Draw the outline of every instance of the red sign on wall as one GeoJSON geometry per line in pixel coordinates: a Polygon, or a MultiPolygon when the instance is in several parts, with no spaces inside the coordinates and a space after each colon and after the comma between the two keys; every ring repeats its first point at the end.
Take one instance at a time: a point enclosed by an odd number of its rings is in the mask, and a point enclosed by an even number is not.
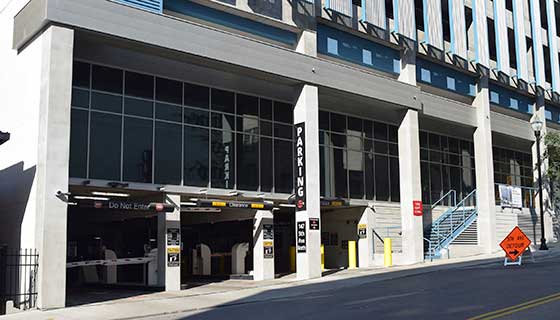
{"type": "Polygon", "coordinates": [[[423,214],[423,206],[422,201],[418,200],[414,200],[413,203],[413,215],[416,216],[422,216],[423,214]]]}

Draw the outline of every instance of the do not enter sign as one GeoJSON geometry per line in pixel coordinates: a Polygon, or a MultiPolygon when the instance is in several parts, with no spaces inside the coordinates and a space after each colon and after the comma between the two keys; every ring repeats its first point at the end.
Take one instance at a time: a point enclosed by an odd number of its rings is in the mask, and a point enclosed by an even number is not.
{"type": "Polygon", "coordinates": [[[527,249],[531,243],[531,241],[523,232],[517,225],[500,244],[500,246],[505,252],[507,257],[509,257],[512,261],[517,259],[527,249]]]}

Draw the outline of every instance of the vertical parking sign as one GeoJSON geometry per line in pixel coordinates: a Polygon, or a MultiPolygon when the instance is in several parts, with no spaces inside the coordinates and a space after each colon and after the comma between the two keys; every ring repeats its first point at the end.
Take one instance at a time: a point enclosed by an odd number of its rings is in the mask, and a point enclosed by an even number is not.
{"type": "Polygon", "coordinates": [[[306,210],[306,200],[305,177],[305,123],[303,122],[295,125],[295,138],[296,140],[294,157],[295,163],[295,184],[296,188],[295,197],[295,201],[296,211],[301,211],[306,210]]]}

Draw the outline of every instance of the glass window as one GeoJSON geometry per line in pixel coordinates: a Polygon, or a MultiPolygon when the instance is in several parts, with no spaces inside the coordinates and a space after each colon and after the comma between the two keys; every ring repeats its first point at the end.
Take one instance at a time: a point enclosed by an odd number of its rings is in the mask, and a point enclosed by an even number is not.
{"type": "Polygon", "coordinates": [[[182,104],[182,83],[177,81],[161,78],[156,78],[156,100],[171,103],[178,104],[182,104]]]}
{"type": "Polygon", "coordinates": [[[387,125],[383,123],[375,122],[374,125],[374,138],[378,140],[388,141],[388,130],[387,125]]]}
{"type": "Polygon", "coordinates": [[[105,111],[118,113],[122,113],[122,96],[118,96],[110,94],[106,94],[94,92],[92,92],[91,101],[91,108],[95,110],[105,111]]]}
{"type": "Polygon", "coordinates": [[[347,161],[346,157],[347,155],[346,150],[342,149],[332,148],[334,176],[335,186],[335,196],[337,197],[348,198],[348,192],[346,162],[347,161]]]}
{"type": "Polygon", "coordinates": [[[330,113],[330,125],[331,131],[336,132],[342,133],[346,133],[346,116],[334,113],[330,113]]]}
{"type": "Polygon", "coordinates": [[[293,127],[294,126],[289,125],[285,125],[276,123],[275,125],[274,123],[274,136],[278,138],[292,139],[293,127]]]}
{"type": "Polygon", "coordinates": [[[276,101],[274,103],[274,121],[277,122],[281,122],[289,124],[293,124],[293,105],[288,104],[276,101]]]}
{"type": "Polygon", "coordinates": [[[121,152],[121,132],[122,116],[101,113],[95,112],[91,112],[91,124],[89,164],[90,165],[89,178],[96,179],[116,180],[120,182],[121,152]]]}
{"type": "Polygon", "coordinates": [[[388,125],[388,141],[397,143],[398,141],[398,129],[396,126],[388,125]]]}
{"type": "Polygon", "coordinates": [[[152,183],[152,162],[153,140],[153,121],[128,117],[124,117],[123,158],[123,180],[126,181],[152,183]]]}
{"type": "Polygon", "coordinates": [[[237,117],[237,131],[245,133],[256,134],[260,133],[259,132],[259,120],[257,116],[250,115],[246,115],[241,117],[237,117]]]}
{"type": "Polygon", "coordinates": [[[184,121],[186,124],[190,124],[202,126],[206,126],[206,128],[209,124],[209,112],[207,111],[200,110],[188,108],[184,108],[184,121]]]}
{"type": "Polygon", "coordinates": [[[388,201],[390,192],[389,187],[390,186],[389,181],[389,170],[388,157],[383,155],[379,155],[375,154],[375,180],[376,200],[381,201],[388,201]]]}
{"type": "Polygon", "coordinates": [[[124,113],[128,115],[132,115],[151,118],[153,117],[153,102],[141,99],[137,99],[133,98],[125,97],[124,102],[125,100],[124,107],[124,113]]]}
{"type": "Polygon", "coordinates": [[[125,94],[127,95],[139,97],[149,99],[153,99],[154,95],[154,77],[148,75],[132,72],[127,71],[125,74],[125,94]]]}
{"type": "Polygon", "coordinates": [[[184,105],[186,106],[207,109],[209,108],[210,90],[208,87],[205,87],[187,83],[184,83],[184,105]]]}
{"type": "Polygon", "coordinates": [[[278,140],[274,140],[274,158],[275,192],[278,193],[286,193],[291,194],[293,190],[293,160],[292,155],[293,145],[291,141],[278,140]]]}
{"type": "Polygon", "coordinates": [[[320,170],[320,195],[323,196],[330,196],[330,192],[327,194],[326,190],[329,189],[330,191],[330,185],[327,185],[330,180],[328,178],[330,174],[329,170],[329,166],[327,161],[328,157],[328,149],[330,148],[323,146],[319,146],[319,150],[320,170]]]}
{"type": "Polygon", "coordinates": [[[374,161],[373,154],[369,153],[364,153],[365,169],[365,189],[366,199],[371,200],[375,199],[374,198],[375,189],[374,174],[374,161]]]}
{"type": "Polygon", "coordinates": [[[122,94],[123,90],[123,72],[122,70],[96,65],[92,65],[92,89],[120,94],[122,94]]]}
{"type": "Polygon", "coordinates": [[[441,180],[442,176],[442,172],[441,165],[432,163],[430,165],[430,171],[431,193],[431,198],[433,201],[437,201],[442,195],[442,184],[441,180]]]}
{"type": "Polygon", "coordinates": [[[180,185],[181,183],[182,148],[178,147],[182,145],[182,125],[156,121],[155,128],[154,177],[155,183],[180,185]]]}
{"type": "Polygon", "coordinates": [[[230,131],[212,130],[211,135],[211,186],[214,188],[218,188],[233,189],[235,186],[235,153],[234,134],[230,131]]]}
{"type": "Polygon", "coordinates": [[[348,151],[348,164],[349,184],[349,188],[350,198],[358,199],[362,199],[364,196],[364,159],[363,155],[361,151],[348,151]]]}
{"type": "Polygon", "coordinates": [[[237,100],[237,115],[245,115],[258,116],[259,114],[258,98],[256,97],[240,94],[236,94],[237,100]]]}
{"type": "Polygon", "coordinates": [[[183,115],[182,116],[183,107],[171,104],[161,103],[156,103],[155,117],[162,120],[173,121],[181,123],[183,115]]]}
{"type": "Polygon", "coordinates": [[[370,139],[373,139],[373,122],[369,120],[364,120],[363,127],[364,125],[363,131],[366,137],[370,139]]]}
{"type": "Polygon", "coordinates": [[[89,88],[90,84],[90,65],[86,63],[75,61],[73,64],[73,86],[76,86],[85,88],[89,88]]]}
{"type": "Polygon", "coordinates": [[[324,130],[329,130],[330,126],[329,125],[329,113],[324,111],[319,111],[319,129],[324,130]]]}
{"type": "Polygon", "coordinates": [[[200,128],[188,126],[184,126],[184,184],[190,186],[208,187],[209,178],[209,130],[204,128],[200,128]]]}
{"type": "Polygon", "coordinates": [[[260,161],[261,191],[266,192],[271,192],[273,185],[273,152],[272,139],[268,138],[260,137],[260,161]]]}
{"type": "Polygon", "coordinates": [[[235,113],[235,102],[234,98],[235,96],[233,92],[226,91],[217,89],[212,89],[211,91],[212,99],[211,97],[212,110],[217,111],[231,113],[235,113]]]}
{"type": "Polygon", "coordinates": [[[272,123],[267,121],[262,121],[261,119],[260,124],[260,131],[261,135],[272,136],[272,123]]]}
{"type": "Polygon", "coordinates": [[[259,185],[259,178],[258,174],[259,170],[259,139],[257,135],[252,135],[237,133],[237,172],[246,173],[238,175],[237,180],[237,189],[256,191],[259,185]]]}
{"type": "Polygon", "coordinates": [[[71,111],[71,121],[70,148],[69,171],[70,177],[82,178],[86,178],[87,166],[87,156],[88,134],[88,111],[73,109],[71,111]]]}
{"type": "Polygon", "coordinates": [[[262,99],[261,97],[260,102],[260,117],[263,119],[272,120],[272,113],[273,115],[272,106],[272,101],[267,99],[262,99]]]}
{"type": "Polygon", "coordinates": [[[80,89],[73,88],[72,91],[71,105],[74,107],[89,108],[89,91],[80,89]]]}
{"type": "Polygon", "coordinates": [[[235,117],[232,115],[225,114],[213,112],[211,114],[211,126],[214,128],[229,130],[235,130],[235,117]]]}
{"type": "Polygon", "coordinates": [[[362,124],[362,120],[357,118],[352,117],[348,117],[348,129],[347,134],[357,136],[362,136],[362,129],[363,131],[362,124]]]}

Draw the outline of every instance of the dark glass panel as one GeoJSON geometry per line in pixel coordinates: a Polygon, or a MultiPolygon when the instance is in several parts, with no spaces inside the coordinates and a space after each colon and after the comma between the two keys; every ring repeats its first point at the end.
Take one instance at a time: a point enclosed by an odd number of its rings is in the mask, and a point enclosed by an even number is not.
{"type": "Polygon", "coordinates": [[[388,201],[390,192],[389,187],[389,167],[388,160],[389,160],[387,156],[379,155],[375,155],[375,182],[376,200],[381,201],[388,201]]]}
{"type": "Polygon", "coordinates": [[[371,152],[371,153],[374,152],[374,140],[364,139],[364,151],[371,152]]]}
{"type": "Polygon", "coordinates": [[[121,152],[121,134],[122,116],[93,112],[91,114],[90,156],[89,166],[90,164],[89,178],[96,179],[116,180],[120,182],[121,152]]]}
{"type": "Polygon", "coordinates": [[[210,89],[207,87],[195,85],[194,84],[184,83],[184,105],[186,106],[207,109],[209,108],[210,96],[210,89]]]}
{"type": "Polygon", "coordinates": [[[293,126],[291,125],[287,125],[276,123],[274,125],[274,137],[288,139],[292,139],[293,130],[293,126]]]}
{"type": "Polygon", "coordinates": [[[320,171],[321,179],[321,189],[324,196],[329,197],[334,197],[334,184],[333,186],[334,173],[332,165],[332,153],[333,149],[328,147],[320,147],[320,157],[321,173],[320,171]]]}
{"type": "Polygon", "coordinates": [[[289,124],[293,124],[293,105],[284,103],[282,102],[275,101],[274,104],[274,121],[277,122],[281,122],[289,124]]]}
{"type": "Polygon", "coordinates": [[[374,198],[375,189],[374,174],[374,163],[373,154],[369,153],[364,153],[365,169],[365,187],[366,199],[371,200],[375,199],[374,198]]]}
{"type": "Polygon", "coordinates": [[[233,189],[235,186],[235,149],[234,136],[233,132],[229,131],[212,130],[211,135],[211,186],[214,188],[218,188],[233,189]]]}
{"type": "Polygon", "coordinates": [[[204,187],[208,186],[209,176],[209,130],[204,128],[200,128],[188,126],[184,126],[184,185],[204,187]]]}
{"type": "Polygon", "coordinates": [[[89,91],[75,88],[73,88],[72,91],[71,106],[76,107],[89,108],[89,91]]]}
{"type": "Polygon", "coordinates": [[[235,99],[234,101],[235,94],[232,92],[216,89],[211,89],[211,104],[212,104],[211,108],[213,111],[217,111],[231,113],[235,113],[235,99]]]}
{"type": "Polygon", "coordinates": [[[105,111],[118,113],[122,113],[122,96],[115,96],[115,95],[92,92],[91,101],[91,108],[95,110],[105,111]]]}
{"type": "Polygon", "coordinates": [[[155,183],[179,185],[181,184],[182,147],[182,125],[156,121],[155,130],[154,174],[155,183]]]}
{"type": "Polygon", "coordinates": [[[211,124],[212,128],[215,128],[227,130],[235,130],[235,118],[233,115],[218,113],[212,112],[211,115],[211,124]]]}
{"type": "Polygon", "coordinates": [[[183,108],[180,106],[171,104],[161,103],[156,103],[155,117],[162,120],[173,121],[181,123],[183,115],[182,114],[183,108]]]}
{"type": "Polygon", "coordinates": [[[450,189],[450,167],[446,165],[443,165],[442,168],[442,188],[443,194],[447,193],[450,189]]]}
{"type": "Polygon", "coordinates": [[[260,159],[261,191],[268,192],[272,191],[273,183],[273,153],[272,138],[266,138],[260,137],[260,159]]]}
{"type": "Polygon", "coordinates": [[[123,159],[123,181],[152,183],[152,163],[153,141],[153,120],[138,119],[129,117],[125,117],[124,122],[123,159]]]}
{"type": "Polygon", "coordinates": [[[458,154],[459,152],[460,154],[459,147],[459,140],[454,138],[448,138],[449,150],[449,152],[458,154]]]}
{"type": "Polygon", "coordinates": [[[442,172],[441,165],[439,164],[432,164],[434,163],[430,164],[430,171],[431,191],[431,195],[432,201],[436,201],[440,199],[442,195],[442,184],[441,180],[442,172]]]}
{"type": "Polygon", "coordinates": [[[350,198],[359,199],[364,199],[364,159],[363,155],[361,151],[348,151],[348,161],[349,183],[349,188],[350,198]]]}
{"type": "Polygon", "coordinates": [[[291,194],[293,191],[293,160],[292,156],[293,150],[293,146],[292,142],[288,141],[278,140],[274,140],[274,164],[275,186],[275,192],[280,193],[287,193],[291,194]]]}
{"type": "Polygon", "coordinates": [[[421,162],[421,174],[422,196],[422,200],[424,204],[431,204],[432,202],[430,198],[430,189],[429,168],[429,164],[425,162],[421,162]]]}
{"type": "Polygon", "coordinates": [[[241,116],[237,117],[237,131],[250,134],[259,134],[259,120],[257,116],[249,115],[244,115],[246,116],[241,116]]]}
{"type": "Polygon", "coordinates": [[[362,119],[357,118],[348,116],[348,129],[347,133],[350,135],[362,136],[363,125],[362,124],[362,119]]]}
{"type": "Polygon", "coordinates": [[[272,123],[267,121],[262,121],[261,119],[260,124],[260,131],[261,135],[272,136],[272,123]]]}
{"type": "Polygon", "coordinates": [[[326,187],[326,176],[328,173],[328,163],[326,163],[327,159],[325,155],[326,150],[328,150],[328,147],[321,146],[319,147],[320,173],[320,195],[322,196],[326,196],[326,191],[325,193],[326,187]]]}
{"type": "Polygon", "coordinates": [[[182,100],[183,92],[182,82],[161,78],[156,78],[156,100],[164,102],[172,103],[177,104],[182,104],[182,100]]]}
{"type": "Polygon", "coordinates": [[[347,159],[346,158],[347,154],[346,150],[340,149],[331,149],[333,154],[333,163],[334,175],[335,197],[348,198],[347,171],[346,164],[347,159]]]}
{"type": "Polygon", "coordinates": [[[328,131],[330,127],[329,124],[329,112],[323,111],[319,111],[319,129],[326,130],[328,131]]]}
{"type": "Polygon", "coordinates": [[[394,202],[399,202],[400,200],[400,191],[399,168],[399,159],[394,157],[390,157],[390,172],[391,194],[391,201],[394,202]]]}
{"type": "Polygon", "coordinates": [[[207,127],[209,124],[209,112],[207,111],[188,108],[184,108],[184,122],[187,124],[191,124],[196,125],[203,126],[207,127]]]}
{"type": "Polygon", "coordinates": [[[423,131],[421,131],[419,135],[420,135],[420,147],[423,148],[427,148],[429,147],[428,142],[428,133],[423,131]]]}
{"type": "Polygon", "coordinates": [[[429,161],[429,151],[426,149],[420,149],[420,157],[421,161],[429,161]]]}
{"type": "Polygon", "coordinates": [[[128,115],[132,115],[153,118],[153,101],[150,101],[125,97],[124,109],[124,113],[128,115]]]}
{"type": "Polygon", "coordinates": [[[261,97],[260,102],[260,118],[270,120],[272,120],[272,113],[273,115],[272,106],[272,101],[267,99],[262,99],[261,97]]]}
{"type": "Polygon", "coordinates": [[[388,141],[396,143],[398,142],[398,129],[397,127],[392,125],[388,125],[388,141]]]}
{"type": "Polygon", "coordinates": [[[340,114],[332,113],[330,115],[330,125],[331,131],[335,132],[344,133],[346,132],[346,116],[340,114]]]}
{"type": "Polygon", "coordinates": [[[88,111],[73,109],[71,111],[71,120],[70,147],[69,170],[70,177],[82,178],[86,178],[87,166],[87,157],[88,135],[88,111]]]}
{"type": "Polygon", "coordinates": [[[147,75],[133,72],[125,71],[125,94],[127,95],[139,97],[153,100],[154,92],[154,77],[147,75]]]}
{"type": "Polygon", "coordinates": [[[238,133],[237,136],[237,172],[242,173],[237,176],[237,189],[244,190],[257,191],[259,184],[259,137],[256,135],[251,135],[238,133]]]}
{"type": "Polygon", "coordinates": [[[363,131],[366,137],[372,139],[373,139],[373,122],[369,120],[364,120],[364,126],[363,131]]]}
{"type": "Polygon", "coordinates": [[[334,146],[344,148],[346,147],[346,140],[347,136],[346,135],[336,134],[331,134],[330,137],[331,144],[334,146]]]}
{"type": "Polygon", "coordinates": [[[383,123],[375,122],[374,125],[374,138],[380,140],[387,141],[388,139],[388,130],[387,125],[383,123]]]}
{"type": "Polygon", "coordinates": [[[387,154],[388,152],[388,143],[386,142],[378,141],[374,141],[374,147],[375,153],[382,154],[387,154]]]}
{"type": "Polygon", "coordinates": [[[237,110],[236,114],[241,116],[242,115],[247,115],[256,116],[256,118],[259,114],[259,104],[258,106],[259,101],[257,97],[240,94],[236,94],[237,100],[237,110]]]}
{"type": "Polygon", "coordinates": [[[388,143],[389,153],[389,155],[396,156],[398,156],[398,144],[392,143],[388,143]]]}
{"type": "Polygon", "coordinates": [[[85,88],[89,88],[90,84],[90,66],[88,63],[78,62],[79,61],[74,61],[73,66],[73,81],[71,85],[85,88]]]}
{"type": "Polygon", "coordinates": [[[454,190],[457,192],[457,196],[461,195],[460,194],[461,188],[461,169],[458,167],[450,167],[449,169],[450,183],[450,189],[454,190]]]}
{"type": "Polygon", "coordinates": [[[102,66],[94,65],[92,67],[92,87],[94,90],[98,90],[121,94],[123,90],[123,74],[122,70],[102,66]]]}
{"type": "Polygon", "coordinates": [[[439,150],[440,148],[440,137],[439,135],[430,133],[429,136],[429,148],[433,150],[439,150]]]}

